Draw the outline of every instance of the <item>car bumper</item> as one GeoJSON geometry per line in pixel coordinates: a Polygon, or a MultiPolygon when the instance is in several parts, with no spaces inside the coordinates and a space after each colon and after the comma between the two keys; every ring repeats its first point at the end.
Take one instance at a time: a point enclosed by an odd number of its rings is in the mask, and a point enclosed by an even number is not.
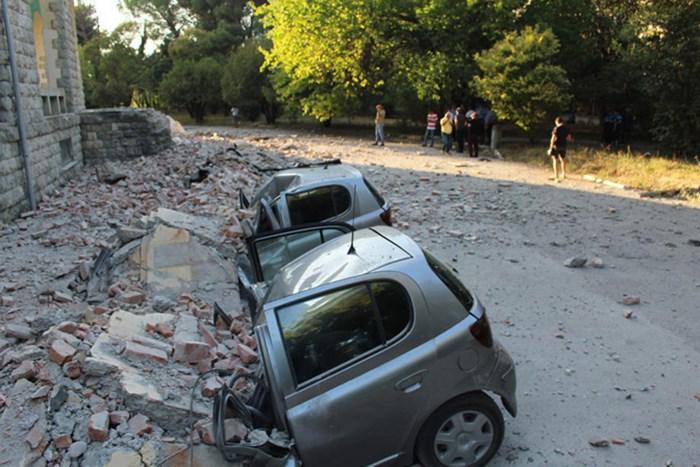
{"type": "Polygon", "coordinates": [[[515,366],[511,357],[505,349],[501,346],[499,342],[494,341],[494,350],[496,354],[496,362],[491,373],[486,389],[498,394],[501,398],[504,406],[509,413],[514,417],[517,415],[516,382],[515,366]]]}

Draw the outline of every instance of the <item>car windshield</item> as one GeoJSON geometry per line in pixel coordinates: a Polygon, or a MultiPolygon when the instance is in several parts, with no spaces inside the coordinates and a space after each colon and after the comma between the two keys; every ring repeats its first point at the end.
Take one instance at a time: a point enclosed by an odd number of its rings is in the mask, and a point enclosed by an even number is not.
{"type": "Polygon", "coordinates": [[[423,249],[423,252],[428,264],[433,271],[455,296],[463,306],[468,313],[471,309],[474,303],[473,297],[451,270],[429,253],[423,249]]]}

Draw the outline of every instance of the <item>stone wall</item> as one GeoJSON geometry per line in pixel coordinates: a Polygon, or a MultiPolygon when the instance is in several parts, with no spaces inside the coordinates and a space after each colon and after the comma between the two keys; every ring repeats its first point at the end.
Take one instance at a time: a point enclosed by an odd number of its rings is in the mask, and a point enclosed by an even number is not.
{"type": "Polygon", "coordinates": [[[156,154],[172,145],[172,141],[169,118],[165,115],[152,109],[114,108],[116,109],[99,109],[83,111],[80,115],[83,153],[86,163],[115,159],[126,159],[156,154]]]}
{"type": "MultiPolygon", "coordinates": [[[[57,66],[61,71],[58,84],[65,97],[65,111],[52,115],[46,115],[38,75],[30,0],[9,0],[11,26],[15,44],[20,90],[27,128],[27,135],[34,190],[38,200],[81,167],[83,162],[80,129],[80,117],[76,114],[84,109],[84,101],[80,71],[72,0],[52,0],[47,3],[53,18],[48,26],[56,33],[53,46],[58,52],[57,66]]],[[[4,25],[0,21],[0,221],[10,220],[29,208],[26,193],[23,166],[19,151],[18,131],[16,124],[14,100],[8,56],[8,49],[4,25]]]]}

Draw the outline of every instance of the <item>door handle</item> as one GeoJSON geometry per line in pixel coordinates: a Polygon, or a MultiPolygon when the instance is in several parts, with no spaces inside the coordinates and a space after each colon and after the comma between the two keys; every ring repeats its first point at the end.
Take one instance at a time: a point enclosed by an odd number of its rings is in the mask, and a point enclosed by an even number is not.
{"type": "Polygon", "coordinates": [[[423,369],[408,376],[398,381],[395,385],[395,389],[403,392],[408,394],[414,392],[418,390],[422,387],[422,383],[425,375],[427,374],[427,370],[423,369]]]}

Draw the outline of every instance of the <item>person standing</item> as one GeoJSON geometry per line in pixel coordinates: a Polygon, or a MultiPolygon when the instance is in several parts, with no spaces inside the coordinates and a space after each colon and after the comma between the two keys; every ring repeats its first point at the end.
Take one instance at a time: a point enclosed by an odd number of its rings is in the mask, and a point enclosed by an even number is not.
{"type": "Polygon", "coordinates": [[[464,153],[465,136],[466,120],[465,110],[463,106],[459,106],[456,113],[455,120],[455,139],[457,146],[457,153],[464,153]]]}
{"type": "Polygon", "coordinates": [[[555,120],[555,126],[552,133],[548,152],[552,158],[554,174],[554,178],[557,183],[566,178],[566,160],[567,142],[573,140],[573,136],[567,126],[566,126],[562,117],[557,117],[555,120]],[[559,165],[561,168],[561,180],[559,176],[559,165]]]}
{"type": "Polygon", "coordinates": [[[450,112],[451,111],[447,111],[444,116],[440,121],[441,127],[441,134],[443,145],[442,152],[449,154],[451,149],[452,143],[452,135],[453,131],[452,118],[450,112]]]}
{"type": "Polygon", "coordinates": [[[478,157],[479,153],[479,144],[484,132],[484,126],[483,121],[476,112],[472,111],[469,115],[467,122],[467,139],[468,149],[470,157],[478,157]]]}
{"type": "Polygon", "coordinates": [[[423,140],[422,146],[425,147],[427,146],[428,138],[430,141],[430,147],[433,147],[434,141],[434,136],[436,128],[437,123],[439,119],[437,112],[431,108],[427,116],[427,125],[425,134],[423,140]]]}
{"type": "Polygon", "coordinates": [[[377,145],[384,146],[385,137],[384,132],[384,126],[385,122],[386,112],[382,104],[376,104],[375,127],[375,142],[372,144],[377,145]]]}

